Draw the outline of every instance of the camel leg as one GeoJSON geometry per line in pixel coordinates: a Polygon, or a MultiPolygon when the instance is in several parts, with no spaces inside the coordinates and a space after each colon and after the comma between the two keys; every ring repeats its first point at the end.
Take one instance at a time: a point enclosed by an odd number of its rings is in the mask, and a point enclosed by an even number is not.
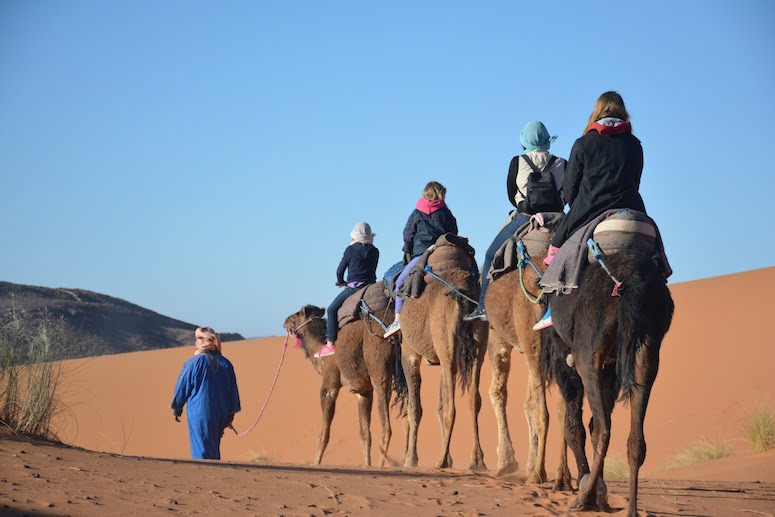
{"type": "MultiPolygon", "coordinates": [[[[594,427],[592,431],[592,442],[594,450],[594,456],[589,478],[586,484],[580,483],[579,495],[571,506],[571,510],[580,510],[599,509],[606,512],[607,508],[601,508],[598,496],[598,484],[602,482],[604,462],[610,439],[610,413],[607,409],[604,391],[602,384],[602,367],[601,360],[597,357],[585,357],[581,354],[573,353],[576,358],[576,367],[584,386],[590,408],[593,415],[594,427]]],[[[589,350],[602,350],[602,345],[593,343],[589,345],[589,350]]]]}
{"type": "Polygon", "coordinates": [[[546,407],[545,389],[538,373],[538,364],[526,356],[528,364],[528,380],[527,395],[524,408],[529,430],[529,448],[528,463],[526,468],[527,484],[540,484],[546,481],[545,460],[546,440],[548,432],[548,411],[546,407]]]}
{"type": "Polygon", "coordinates": [[[392,434],[389,411],[389,404],[391,389],[391,383],[387,382],[376,390],[376,395],[377,408],[382,428],[382,436],[380,444],[380,459],[379,466],[384,467],[387,457],[387,453],[392,434]]]}
{"type": "Polygon", "coordinates": [[[631,411],[631,426],[628,441],[628,461],[630,469],[630,487],[629,494],[628,517],[637,517],[637,502],[639,470],[645,460],[646,452],[646,445],[643,430],[645,415],[652,387],[657,374],[659,357],[659,347],[649,342],[648,346],[644,344],[636,354],[636,364],[635,375],[636,385],[631,389],[629,400],[631,411]]]}
{"type": "MultiPolygon", "coordinates": [[[[555,358],[552,366],[561,396],[558,406],[558,412],[562,429],[561,451],[567,445],[573,453],[576,460],[578,480],[590,472],[585,449],[586,433],[583,423],[582,411],[584,394],[584,387],[580,377],[575,369],[567,365],[565,358],[570,350],[566,348],[555,332],[552,337],[553,341],[550,346],[560,351],[555,358]]],[[[567,450],[565,456],[565,470],[561,476],[559,472],[555,484],[555,490],[561,490],[568,491],[573,489],[569,480],[570,473],[565,477],[567,469],[567,450]]]]}
{"type": "Polygon", "coordinates": [[[404,462],[404,467],[416,467],[418,463],[417,444],[417,437],[419,424],[422,416],[422,410],[420,398],[420,393],[421,379],[419,370],[421,357],[413,352],[410,353],[405,347],[402,354],[402,366],[407,383],[408,391],[407,403],[408,423],[408,433],[406,443],[406,450],[404,462]]]}
{"type": "Polygon", "coordinates": [[[320,464],[325,450],[329,441],[330,435],[330,429],[335,410],[335,406],[339,391],[339,387],[331,387],[321,386],[320,395],[322,414],[322,424],[317,443],[317,449],[314,464],[320,464]]]}
{"type": "Polygon", "coordinates": [[[477,328],[477,357],[472,374],[471,382],[468,387],[469,395],[469,404],[473,420],[474,445],[471,457],[471,462],[469,469],[475,471],[486,471],[487,468],[484,462],[484,458],[479,435],[478,417],[481,409],[481,397],[479,389],[481,374],[481,370],[485,352],[485,347],[483,346],[482,339],[486,339],[486,334],[482,335],[479,329],[484,328],[483,332],[487,333],[487,328],[486,324],[480,324],[477,328]]]}
{"type": "Polygon", "coordinates": [[[557,407],[558,422],[561,427],[560,440],[560,446],[561,456],[553,487],[553,491],[572,491],[572,478],[568,467],[566,430],[567,426],[567,405],[563,397],[560,397],[557,407]]]}
{"type": "Polygon", "coordinates": [[[371,459],[370,455],[371,443],[371,439],[370,426],[373,397],[373,392],[368,392],[364,394],[358,394],[358,404],[360,429],[359,430],[360,438],[364,454],[365,466],[371,466],[371,459]]]}
{"type": "Polygon", "coordinates": [[[508,393],[507,384],[510,371],[512,346],[507,344],[492,331],[488,344],[488,354],[491,366],[491,384],[489,392],[490,398],[496,417],[498,428],[498,440],[497,453],[498,461],[496,477],[513,473],[519,469],[509,432],[506,409],[508,393]]]}
{"type": "Polygon", "coordinates": [[[442,364],[442,368],[440,385],[439,408],[438,414],[442,429],[442,453],[440,458],[436,465],[436,468],[452,468],[452,462],[449,451],[452,432],[454,425],[456,413],[454,397],[455,395],[455,376],[452,364],[442,364]]]}

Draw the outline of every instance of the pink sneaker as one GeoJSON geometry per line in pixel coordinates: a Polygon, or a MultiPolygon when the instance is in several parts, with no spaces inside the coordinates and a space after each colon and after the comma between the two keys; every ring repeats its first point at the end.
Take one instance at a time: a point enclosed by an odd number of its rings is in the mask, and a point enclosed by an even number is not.
{"type": "Polygon", "coordinates": [[[335,353],[335,346],[330,346],[326,344],[321,347],[320,351],[314,354],[314,357],[319,358],[320,358],[332,355],[335,353]]]}

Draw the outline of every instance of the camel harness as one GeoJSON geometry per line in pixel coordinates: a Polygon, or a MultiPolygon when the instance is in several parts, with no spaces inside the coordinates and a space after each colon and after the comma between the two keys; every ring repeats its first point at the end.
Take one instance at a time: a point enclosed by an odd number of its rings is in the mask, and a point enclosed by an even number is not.
{"type": "MultiPolygon", "coordinates": [[[[431,266],[428,265],[427,264],[423,270],[450,288],[449,292],[445,293],[445,296],[453,296],[456,300],[460,301],[461,298],[464,298],[469,301],[473,303],[478,307],[479,305],[478,301],[474,300],[466,295],[461,291],[447,282],[442,278],[434,273],[431,266]]],[[[470,274],[475,277],[478,271],[474,271],[470,274]]]]}

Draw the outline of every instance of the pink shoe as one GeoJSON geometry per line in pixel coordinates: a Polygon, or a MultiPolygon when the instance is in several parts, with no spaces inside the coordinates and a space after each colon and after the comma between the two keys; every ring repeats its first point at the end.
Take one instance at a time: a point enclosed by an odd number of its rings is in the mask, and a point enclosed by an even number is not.
{"type": "Polygon", "coordinates": [[[314,357],[319,358],[320,358],[332,355],[335,353],[335,346],[332,345],[330,346],[326,344],[321,347],[320,351],[314,354],[314,357]]]}
{"type": "Polygon", "coordinates": [[[546,257],[543,261],[544,265],[549,266],[553,259],[555,255],[556,255],[560,248],[554,246],[550,244],[549,246],[548,253],[546,257]]]}

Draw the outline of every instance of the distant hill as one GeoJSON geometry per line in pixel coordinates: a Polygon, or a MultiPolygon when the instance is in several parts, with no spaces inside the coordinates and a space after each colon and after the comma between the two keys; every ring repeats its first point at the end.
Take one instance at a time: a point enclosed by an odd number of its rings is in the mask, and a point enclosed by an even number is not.
{"type": "MultiPolygon", "coordinates": [[[[53,351],[56,359],[66,359],[97,356],[137,351],[193,345],[193,334],[197,326],[168,317],[117,298],[80,289],[50,288],[22,285],[0,281],[0,314],[5,319],[12,307],[26,313],[25,322],[30,328],[39,324],[45,312],[50,322],[63,325],[66,347],[53,351]]],[[[239,333],[221,333],[221,341],[232,341],[244,339],[239,333]]]]}

